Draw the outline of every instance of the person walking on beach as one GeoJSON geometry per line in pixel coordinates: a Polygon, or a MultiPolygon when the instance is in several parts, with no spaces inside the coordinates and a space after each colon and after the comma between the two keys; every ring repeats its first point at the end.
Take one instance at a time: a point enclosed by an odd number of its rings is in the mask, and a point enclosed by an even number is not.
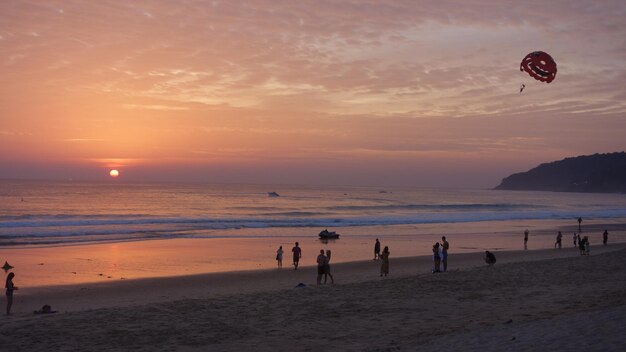
{"type": "Polygon", "coordinates": [[[380,255],[380,259],[382,260],[381,267],[381,271],[380,276],[387,276],[389,272],[389,256],[390,254],[388,246],[385,246],[381,254],[380,255]]]}
{"type": "Polygon", "coordinates": [[[557,235],[555,245],[554,245],[556,249],[558,245],[559,250],[561,247],[562,249],[562,234],[560,230],[557,235]]]}
{"type": "Polygon", "coordinates": [[[284,252],[281,245],[277,251],[276,260],[277,260],[278,268],[282,268],[282,265],[283,255],[284,252]]]}
{"type": "Polygon", "coordinates": [[[7,277],[5,286],[6,290],[7,304],[6,311],[6,315],[11,315],[11,309],[13,301],[13,292],[19,288],[14,285],[13,281],[12,281],[15,275],[12,271],[11,273],[9,273],[7,277]]]}
{"type": "Polygon", "coordinates": [[[331,252],[330,250],[326,250],[326,263],[324,269],[324,283],[325,285],[329,276],[331,280],[331,284],[334,284],[334,279],[331,273],[330,266],[329,261],[330,263],[331,256],[331,252]]]}
{"type": "Polygon", "coordinates": [[[573,235],[573,243],[574,247],[577,247],[577,235],[575,232],[573,235]]]}
{"type": "Polygon", "coordinates": [[[524,249],[527,250],[527,245],[529,232],[527,228],[524,233],[524,249]]]}
{"type": "Polygon", "coordinates": [[[302,255],[301,249],[298,242],[295,242],[295,246],[292,248],[293,256],[293,260],[294,270],[297,270],[298,268],[299,260],[301,259],[302,255]]]}
{"type": "Polygon", "coordinates": [[[608,239],[608,232],[605,228],[605,230],[603,234],[603,245],[607,245],[608,239]]]}
{"type": "Polygon", "coordinates": [[[317,284],[320,285],[321,281],[322,275],[324,275],[325,269],[325,267],[327,263],[327,259],[325,255],[324,256],[324,251],[322,248],[317,258],[317,284]]]}
{"type": "Polygon", "coordinates": [[[374,260],[380,259],[380,250],[381,245],[379,239],[377,238],[375,243],[374,250],[374,260]]]}
{"type": "Polygon", "coordinates": [[[447,241],[445,236],[443,236],[442,239],[441,247],[442,251],[441,255],[441,259],[443,266],[443,272],[447,272],[447,260],[448,256],[449,242],[447,241]]]}
{"type": "Polygon", "coordinates": [[[440,272],[440,268],[441,258],[439,252],[440,245],[437,241],[433,246],[432,252],[433,250],[434,267],[432,271],[433,273],[440,272]]]}

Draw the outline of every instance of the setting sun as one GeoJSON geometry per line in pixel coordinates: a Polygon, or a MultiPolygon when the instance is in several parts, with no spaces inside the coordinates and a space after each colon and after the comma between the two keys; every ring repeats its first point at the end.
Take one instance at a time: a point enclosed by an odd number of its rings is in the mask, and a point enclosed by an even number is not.
{"type": "Polygon", "coordinates": [[[111,177],[116,178],[119,176],[119,171],[114,169],[112,170],[111,170],[109,174],[110,174],[111,177]]]}

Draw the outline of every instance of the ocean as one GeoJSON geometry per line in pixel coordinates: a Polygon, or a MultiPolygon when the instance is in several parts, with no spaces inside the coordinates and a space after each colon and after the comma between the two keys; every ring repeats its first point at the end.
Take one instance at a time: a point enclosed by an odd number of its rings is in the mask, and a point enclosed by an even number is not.
{"type": "MultiPolygon", "coordinates": [[[[583,218],[582,229],[594,246],[600,244],[602,231],[608,227],[611,242],[626,242],[626,196],[619,194],[586,194],[535,192],[515,192],[473,189],[433,189],[332,186],[180,184],[133,184],[114,181],[103,183],[74,182],[0,181],[0,263],[6,261],[13,266],[21,285],[28,287],[106,282],[111,280],[148,278],[247,270],[264,270],[276,268],[276,251],[281,245],[285,251],[284,268],[291,268],[291,249],[297,241],[302,249],[302,266],[316,265],[315,258],[320,249],[333,251],[333,263],[373,259],[373,247],[376,237],[390,249],[393,267],[393,258],[432,254],[432,247],[444,234],[450,243],[450,267],[454,268],[455,253],[523,249],[523,231],[530,230],[529,249],[553,248],[556,230],[564,230],[564,250],[577,252],[571,241],[572,232],[578,232],[578,216],[583,218]],[[340,233],[338,240],[320,241],[318,234],[324,229],[340,233]]],[[[477,253],[477,264],[481,262],[481,254],[477,253]]]]}
{"type": "Polygon", "coordinates": [[[348,230],[352,236],[373,237],[378,235],[372,228],[403,225],[418,229],[422,225],[465,223],[484,223],[498,221],[537,220],[610,219],[626,218],[626,196],[621,194],[588,194],[483,190],[477,189],[439,189],[326,186],[201,184],[138,184],[111,182],[101,183],[71,182],[11,181],[0,181],[0,246],[53,245],[183,238],[230,238],[315,237],[324,228],[341,233],[348,230]],[[271,196],[268,192],[276,192],[279,196],[271,196]]]}

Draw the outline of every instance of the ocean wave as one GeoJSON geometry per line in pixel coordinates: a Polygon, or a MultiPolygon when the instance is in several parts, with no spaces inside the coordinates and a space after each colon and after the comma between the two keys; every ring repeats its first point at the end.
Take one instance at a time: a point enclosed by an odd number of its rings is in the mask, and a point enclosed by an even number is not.
{"type": "Polygon", "coordinates": [[[191,231],[223,230],[249,228],[289,228],[311,227],[315,228],[334,227],[371,226],[470,222],[518,220],[562,219],[575,219],[582,215],[586,218],[619,218],[626,217],[626,208],[587,211],[583,214],[577,210],[566,211],[554,210],[510,211],[491,212],[479,211],[453,212],[426,212],[407,215],[362,216],[309,218],[305,217],[293,217],[217,218],[183,217],[150,217],[142,216],[136,217],[74,216],[53,217],[40,216],[0,223],[0,239],[9,240],[21,238],[110,236],[134,236],[140,233],[156,236],[170,236],[191,231]]]}

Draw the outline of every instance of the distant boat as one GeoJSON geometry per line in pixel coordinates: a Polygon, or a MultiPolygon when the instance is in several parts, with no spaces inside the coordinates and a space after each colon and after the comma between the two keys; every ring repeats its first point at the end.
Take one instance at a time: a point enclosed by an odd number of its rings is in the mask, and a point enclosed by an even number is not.
{"type": "Polygon", "coordinates": [[[279,197],[280,195],[276,192],[268,192],[268,196],[271,197],[279,197]]]}
{"type": "Polygon", "coordinates": [[[340,235],[333,231],[329,231],[326,229],[322,231],[319,234],[320,239],[338,239],[340,235]]]}

